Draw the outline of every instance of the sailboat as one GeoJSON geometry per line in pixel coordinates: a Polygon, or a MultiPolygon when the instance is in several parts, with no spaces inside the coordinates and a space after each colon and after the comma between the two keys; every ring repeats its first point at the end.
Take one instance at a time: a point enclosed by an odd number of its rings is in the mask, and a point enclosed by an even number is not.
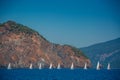
{"type": "Polygon", "coordinates": [[[39,69],[42,69],[42,66],[40,62],[39,67],[39,69]]]}
{"type": "Polygon", "coordinates": [[[107,70],[110,70],[110,63],[108,63],[107,70]]]}
{"type": "Polygon", "coordinates": [[[84,68],[86,71],[87,67],[87,63],[85,63],[84,68]]]}
{"type": "Polygon", "coordinates": [[[74,68],[74,66],[72,62],[71,67],[70,69],[73,70],[74,68]]]}
{"type": "Polygon", "coordinates": [[[49,67],[49,69],[52,69],[52,62],[49,67]]]}
{"type": "Polygon", "coordinates": [[[100,70],[100,65],[99,61],[98,61],[96,69],[99,70],[100,70]]]}
{"type": "Polygon", "coordinates": [[[31,63],[29,69],[32,69],[32,65],[31,63]]]}
{"type": "Polygon", "coordinates": [[[57,67],[57,69],[60,69],[60,62],[57,67]]]}
{"type": "Polygon", "coordinates": [[[11,63],[9,63],[7,69],[11,69],[11,63]]]}

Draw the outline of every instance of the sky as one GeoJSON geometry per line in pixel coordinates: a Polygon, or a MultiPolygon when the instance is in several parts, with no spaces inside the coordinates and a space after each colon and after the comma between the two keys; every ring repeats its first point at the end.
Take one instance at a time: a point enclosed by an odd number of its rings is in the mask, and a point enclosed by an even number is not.
{"type": "Polygon", "coordinates": [[[5,21],[12,20],[16,22],[28,26],[33,29],[37,31],[42,35],[48,40],[51,42],[59,44],[68,44],[74,46],[78,48],[82,47],[86,47],[90,45],[102,42],[111,40],[120,37],[120,0],[0,0],[0,23],[7,22],[5,21]]]}

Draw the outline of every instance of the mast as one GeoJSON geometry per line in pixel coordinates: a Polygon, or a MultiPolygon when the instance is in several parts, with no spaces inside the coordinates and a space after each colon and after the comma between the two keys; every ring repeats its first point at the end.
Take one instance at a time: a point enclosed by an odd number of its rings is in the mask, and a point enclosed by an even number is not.
{"type": "Polygon", "coordinates": [[[110,63],[108,63],[107,70],[110,70],[110,63]]]}
{"type": "Polygon", "coordinates": [[[39,69],[42,69],[41,62],[39,65],[39,69]]]}
{"type": "Polygon", "coordinates": [[[57,69],[60,69],[60,62],[57,67],[57,69]]]}
{"type": "Polygon", "coordinates": [[[11,62],[10,64],[9,62],[8,67],[7,69],[11,69],[11,62]]]}
{"type": "Polygon", "coordinates": [[[87,63],[85,63],[84,68],[86,71],[87,67],[87,63]]]}
{"type": "Polygon", "coordinates": [[[49,67],[49,69],[52,69],[52,62],[49,67]]]}
{"type": "Polygon", "coordinates": [[[32,69],[32,65],[31,63],[29,69],[32,69]]]}
{"type": "Polygon", "coordinates": [[[74,68],[74,66],[72,62],[71,67],[70,69],[73,70],[74,68]]]}
{"type": "Polygon", "coordinates": [[[99,70],[100,70],[100,65],[99,61],[98,61],[96,69],[99,70]]]}

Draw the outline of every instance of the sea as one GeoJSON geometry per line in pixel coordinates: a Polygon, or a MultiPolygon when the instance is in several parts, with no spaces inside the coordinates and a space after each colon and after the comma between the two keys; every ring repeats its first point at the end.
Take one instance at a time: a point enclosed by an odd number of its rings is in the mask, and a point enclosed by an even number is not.
{"type": "Polygon", "coordinates": [[[11,70],[5,69],[0,69],[0,80],[120,80],[120,69],[113,69],[109,70],[105,69],[98,70],[94,69],[86,69],[88,70],[80,69],[72,69],[74,70],[68,69],[39,69],[41,70],[37,69],[9,69],[11,70]]]}

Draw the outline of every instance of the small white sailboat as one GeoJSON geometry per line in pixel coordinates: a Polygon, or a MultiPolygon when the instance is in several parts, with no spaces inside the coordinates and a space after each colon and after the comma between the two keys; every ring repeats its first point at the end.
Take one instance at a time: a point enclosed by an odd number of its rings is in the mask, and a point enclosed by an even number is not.
{"type": "Polygon", "coordinates": [[[98,61],[96,69],[99,70],[100,70],[100,65],[99,61],[98,61]]]}
{"type": "Polygon", "coordinates": [[[107,70],[110,70],[110,63],[108,63],[107,70]]]}
{"type": "Polygon", "coordinates": [[[11,69],[11,63],[9,63],[7,69],[11,69]]]}
{"type": "Polygon", "coordinates": [[[52,62],[49,67],[49,69],[52,69],[52,62]]]}
{"type": "Polygon", "coordinates": [[[31,63],[29,69],[32,69],[32,65],[31,63]]]}
{"type": "Polygon", "coordinates": [[[70,69],[73,70],[74,68],[74,64],[72,62],[70,69]]]}
{"type": "Polygon", "coordinates": [[[42,69],[42,66],[40,62],[39,67],[39,69],[42,69]]]}
{"type": "Polygon", "coordinates": [[[87,67],[87,63],[85,63],[84,68],[86,71],[87,67]]]}
{"type": "Polygon", "coordinates": [[[57,67],[57,69],[60,69],[60,62],[57,67]]]}

